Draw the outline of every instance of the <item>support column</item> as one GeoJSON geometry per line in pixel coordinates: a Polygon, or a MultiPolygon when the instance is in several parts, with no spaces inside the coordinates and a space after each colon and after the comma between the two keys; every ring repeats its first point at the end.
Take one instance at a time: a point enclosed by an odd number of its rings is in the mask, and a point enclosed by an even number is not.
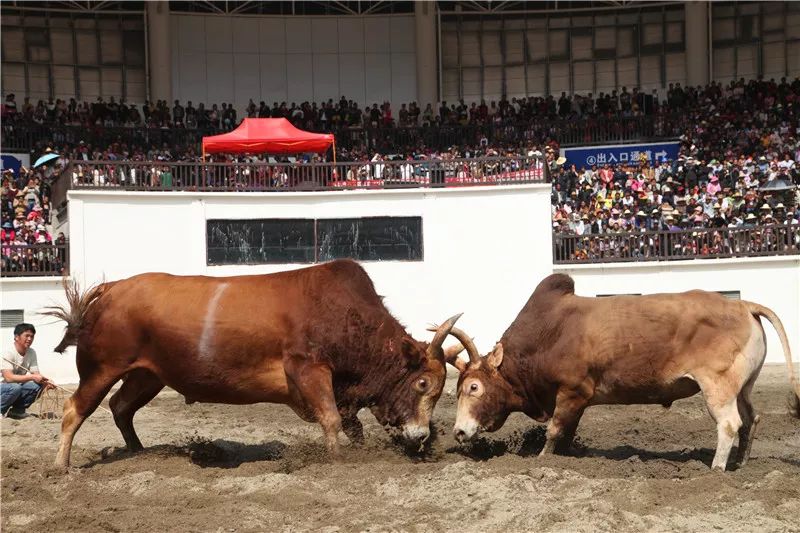
{"type": "Polygon", "coordinates": [[[436,2],[416,0],[415,5],[415,23],[416,37],[415,41],[416,65],[417,103],[422,111],[429,102],[435,109],[438,99],[438,59],[436,2]]]}
{"type": "Polygon", "coordinates": [[[147,41],[149,77],[150,100],[166,100],[169,106],[172,102],[170,28],[169,1],[151,1],[145,2],[147,15],[147,41]]]}
{"type": "Polygon", "coordinates": [[[685,3],[685,29],[686,45],[685,50],[687,74],[687,84],[691,86],[704,85],[708,84],[710,80],[709,16],[709,1],[690,1],[685,3]]]}

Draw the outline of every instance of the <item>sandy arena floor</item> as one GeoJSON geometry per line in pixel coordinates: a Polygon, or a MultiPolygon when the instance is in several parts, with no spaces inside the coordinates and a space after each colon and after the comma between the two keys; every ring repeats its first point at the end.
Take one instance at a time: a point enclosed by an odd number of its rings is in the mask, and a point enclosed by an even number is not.
{"type": "Polygon", "coordinates": [[[136,428],[147,451],[134,455],[124,451],[122,438],[108,413],[98,410],[78,432],[72,456],[73,468],[64,474],[52,467],[61,421],[31,418],[20,421],[2,419],[2,531],[122,531],[127,532],[348,531],[800,531],[800,422],[787,415],[788,382],[784,366],[765,367],[754,391],[754,403],[762,418],[750,463],[741,470],[722,474],[709,470],[717,433],[699,396],[675,403],[669,411],[657,406],[596,407],[588,410],[578,431],[579,445],[574,456],[535,457],[543,442],[543,427],[521,415],[513,415],[501,431],[487,435],[468,451],[458,447],[450,435],[455,411],[454,380],[449,381],[435,414],[439,437],[425,457],[407,456],[365,411],[362,415],[368,442],[363,448],[347,448],[341,461],[331,463],[323,448],[320,427],[303,422],[286,407],[273,405],[234,406],[184,403],[183,397],[166,390],[136,416],[136,428]]]}

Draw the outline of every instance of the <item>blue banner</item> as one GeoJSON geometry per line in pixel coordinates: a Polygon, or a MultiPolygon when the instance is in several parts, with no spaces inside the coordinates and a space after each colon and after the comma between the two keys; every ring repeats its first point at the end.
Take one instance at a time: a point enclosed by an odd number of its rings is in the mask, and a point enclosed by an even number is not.
{"type": "Polygon", "coordinates": [[[639,164],[644,156],[652,164],[663,159],[673,160],[678,157],[680,141],[654,143],[595,146],[589,146],[561,149],[561,155],[565,157],[568,165],[575,164],[578,170],[582,167],[589,168],[593,165],[601,166],[607,163],[612,165],[623,164],[639,164]]]}

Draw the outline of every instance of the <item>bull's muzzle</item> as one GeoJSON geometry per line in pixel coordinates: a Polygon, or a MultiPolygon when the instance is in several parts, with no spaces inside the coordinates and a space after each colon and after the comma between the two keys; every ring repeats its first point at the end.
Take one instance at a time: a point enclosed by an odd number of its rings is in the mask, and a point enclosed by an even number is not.
{"type": "Polygon", "coordinates": [[[409,444],[422,446],[427,441],[430,436],[430,429],[428,426],[424,426],[407,424],[403,426],[403,437],[409,444]]]}
{"type": "Polygon", "coordinates": [[[479,425],[473,420],[468,420],[463,422],[457,421],[453,430],[454,439],[461,444],[465,443],[473,439],[479,431],[479,425]]]}

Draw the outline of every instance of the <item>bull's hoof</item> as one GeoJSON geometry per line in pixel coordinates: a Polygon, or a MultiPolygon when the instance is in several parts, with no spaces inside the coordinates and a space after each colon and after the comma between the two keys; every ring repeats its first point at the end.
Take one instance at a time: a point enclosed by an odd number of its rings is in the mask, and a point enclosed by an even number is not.
{"type": "Polygon", "coordinates": [[[69,462],[65,463],[57,461],[54,464],[47,468],[45,472],[46,474],[63,475],[68,473],[70,469],[69,462]]]}

